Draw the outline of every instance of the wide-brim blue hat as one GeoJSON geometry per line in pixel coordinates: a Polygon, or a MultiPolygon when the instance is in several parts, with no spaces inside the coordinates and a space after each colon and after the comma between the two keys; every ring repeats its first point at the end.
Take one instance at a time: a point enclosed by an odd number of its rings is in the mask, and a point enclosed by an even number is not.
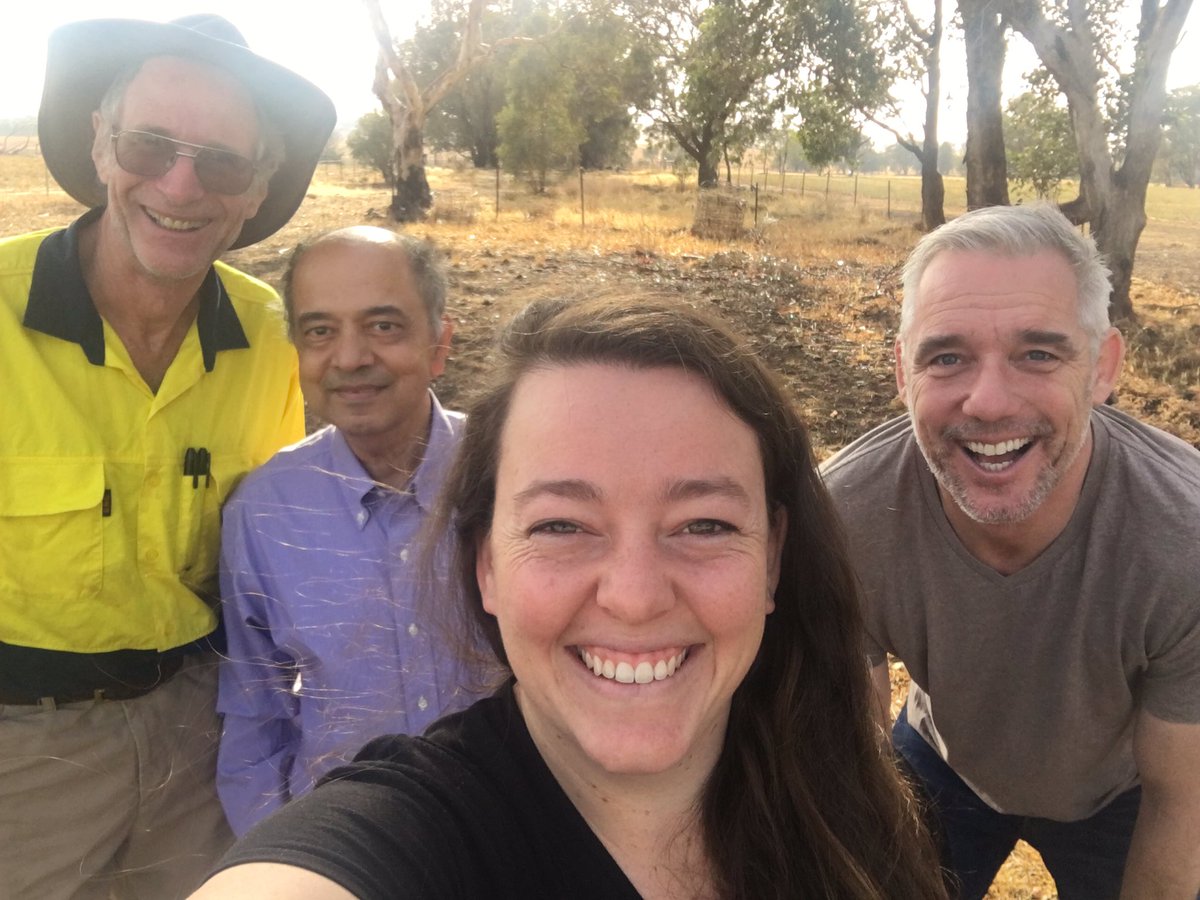
{"type": "Polygon", "coordinates": [[[220,16],[202,13],[165,23],[124,19],[99,19],[74,22],[56,29],[50,37],[45,82],[38,121],[40,149],[50,173],[69,195],[91,208],[107,203],[107,191],[99,181],[91,155],[94,137],[92,114],[117,76],[140,61],[157,56],[177,56],[205,62],[229,72],[250,92],[269,125],[282,134],[286,158],[269,182],[267,195],[255,216],[247,220],[232,248],[248,246],[266,238],[286,224],[304,199],[312,174],[337,120],[333,103],[323,91],[303,77],[250,51],[237,28],[220,16]]]}

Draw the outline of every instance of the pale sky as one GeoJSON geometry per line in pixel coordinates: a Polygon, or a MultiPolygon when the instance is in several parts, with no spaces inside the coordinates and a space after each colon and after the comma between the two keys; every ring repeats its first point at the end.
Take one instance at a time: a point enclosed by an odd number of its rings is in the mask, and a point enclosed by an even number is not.
{"type": "MultiPolygon", "coordinates": [[[[197,12],[213,12],[224,16],[240,28],[252,49],[306,76],[333,97],[341,125],[350,126],[364,113],[379,107],[371,91],[377,49],[363,5],[355,0],[329,0],[322,4],[282,0],[33,0],[10,5],[0,42],[0,119],[36,114],[39,105],[47,37],[60,24],[82,18],[142,18],[162,21],[197,12]]],[[[965,132],[966,87],[961,44],[949,41],[943,49],[944,69],[940,138],[960,143],[965,132]]],[[[1179,49],[1174,53],[1168,86],[1172,88],[1200,82],[1200,14],[1193,10],[1179,49]]],[[[394,35],[409,36],[418,19],[427,14],[428,0],[384,0],[383,8],[394,35]]],[[[1037,61],[1022,38],[1011,38],[1006,78],[1014,81],[1037,61]]],[[[916,101],[904,129],[919,133],[923,113],[916,101]]],[[[880,135],[874,142],[887,143],[880,135]]]]}
{"type": "MultiPolygon", "coordinates": [[[[349,125],[364,113],[379,106],[371,90],[377,49],[364,6],[356,0],[328,0],[322,3],[288,0],[35,0],[9,4],[0,40],[0,118],[35,115],[39,108],[48,36],[55,27],[74,20],[93,18],[133,18],[164,21],[204,11],[223,15],[240,29],[251,49],[307,77],[328,93],[337,107],[339,122],[349,125]]],[[[384,0],[383,11],[394,34],[407,36],[428,6],[427,0],[384,0]]]]}

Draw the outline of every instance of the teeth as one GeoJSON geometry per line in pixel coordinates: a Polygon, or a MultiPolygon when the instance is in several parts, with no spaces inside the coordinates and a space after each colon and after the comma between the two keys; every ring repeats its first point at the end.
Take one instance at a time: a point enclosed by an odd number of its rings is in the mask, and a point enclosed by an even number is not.
{"type": "Polygon", "coordinates": [[[1031,442],[1029,438],[1020,438],[994,444],[966,441],[967,448],[974,453],[984,456],[996,456],[1014,452],[1022,448],[1031,442]]]}
{"type": "Polygon", "coordinates": [[[185,231],[198,229],[205,224],[203,221],[195,221],[181,220],[157,214],[147,209],[147,214],[159,225],[170,230],[185,231]]]}
{"type": "Polygon", "coordinates": [[[589,669],[597,676],[624,684],[648,684],[654,681],[661,681],[673,676],[686,659],[688,653],[686,649],[671,657],[653,662],[647,661],[640,662],[635,666],[625,661],[615,662],[594,655],[588,651],[580,649],[580,658],[589,669]]]}

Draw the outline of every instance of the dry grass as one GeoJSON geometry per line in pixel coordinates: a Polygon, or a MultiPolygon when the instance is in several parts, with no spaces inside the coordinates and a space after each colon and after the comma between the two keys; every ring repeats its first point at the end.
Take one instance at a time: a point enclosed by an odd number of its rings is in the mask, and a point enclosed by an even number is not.
{"type": "MultiPolygon", "coordinates": [[[[842,179],[789,175],[780,194],[778,176],[759,177],[760,191],[745,190],[747,230],[737,239],[710,240],[693,234],[695,194],[668,173],[587,173],[581,212],[579,178],[574,176],[537,198],[506,178],[497,186],[494,173],[432,168],[429,173],[437,204],[430,219],[407,230],[430,237],[451,255],[457,315],[480,332],[471,350],[470,328],[459,328],[469,348],[455,360],[470,381],[470,353],[486,356],[486,333],[509,309],[541,291],[579,289],[578,281],[638,289],[691,291],[749,307],[758,299],[770,326],[792,328],[795,340],[787,345],[765,326],[758,347],[785,374],[812,426],[818,454],[825,455],[896,409],[889,371],[896,316],[899,264],[917,236],[913,226],[919,206],[918,178],[857,179],[842,179]]],[[[1140,321],[1125,328],[1130,348],[1120,394],[1120,405],[1200,447],[1200,192],[1156,187],[1150,191],[1150,222],[1142,239],[1133,296],[1140,321]]],[[[273,239],[234,255],[233,262],[276,283],[287,248],[317,230],[358,222],[383,224],[389,196],[364,169],[324,166],[294,220],[273,239]]],[[[0,156],[0,235],[66,224],[81,210],[49,181],[38,158],[0,156]]],[[[989,896],[1009,900],[1048,900],[1057,894],[1036,853],[1022,844],[1006,864],[989,896]]],[[[961,213],[964,197],[961,179],[947,179],[947,213],[961,213]]],[[[898,703],[908,681],[899,663],[892,673],[898,703]]]]}

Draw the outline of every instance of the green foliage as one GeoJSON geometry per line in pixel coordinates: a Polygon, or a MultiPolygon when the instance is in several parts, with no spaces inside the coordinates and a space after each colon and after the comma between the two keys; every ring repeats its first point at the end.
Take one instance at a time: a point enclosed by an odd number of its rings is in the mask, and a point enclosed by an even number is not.
{"type": "Polygon", "coordinates": [[[550,173],[573,167],[578,163],[579,148],[585,138],[585,130],[573,114],[573,79],[563,77],[561,66],[543,46],[532,46],[521,49],[513,60],[508,101],[497,120],[500,139],[499,155],[504,168],[526,178],[535,192],[544,193],[550,173]]]}
{"type": "MultiPolygon", "coordinates": [[[[501,46],[487,59],[475,67],[430,113],[425,124],[425,140],[435,149],[467,153],[477,168],[493,168],[497,163],[498,136],[496,118],[505,101],[507,69],[515,53],[514,46],[501,46]]],[[[418,84],[427,85],[455,65],[465,18],[465,3],[439,5],[430,25],[418,28],[412,38],[401,45],[399,51],[418,84]]],[[[490,45],[502,39],[545,30],[544,16],[535,21],[515,11],[502,11],[489,7],[483,14],[481,25],[483,42],[490,45]]]]}
{"type": "Polygon", "coordinates": [[[1160,153],[1160,159],[1165,171],[1165,180],[1169,185],[1176,177],[1189,187],[1195,187],[1200,181],[1200,85],[1192,85],[1175,90],[1169,95],[1164,112],[1164,138],[1160,153]]]}
{"type": "Polygon", "coordinates": [[[347,138],[347,146],[353,159],[362,164],[375,169],[390,188],[395,183],[393,134],[391,120],[384,111],[373,111],[362,116],[357,122],[347,138]]]}
{"type": "Polygon", "coordinates": [[[563,31],[548,42],[566,77],[574,82],[572,114],[584,131],[585,137],[579,149],[579,164],[588,170],[624,165],[628,160],[637,137],[637,130],[633,122],[632,108],[642,103],[652,92],[653,72],[650,58],[627,23],[610,14],[601,13],[589,18],[578,16],[567,23],[563,31]]]}
{"type": "Polygon", "coordinates": [[[640,107],[661,134],[671,137],[696,163],[700,186],[716,184],[720,158],[736,158],[774,128],[778,115],[808,87],[830,93],[845,111],[875,93],[882,77],[871,47],[870,5],[848,0],[689,0],[622,0],[612,5],[617,13],[633,25],[654,61],[655,91],[640,107]]]}
{"type": "MultiPolygon", "coordinates": [[[[607,12],[603,4],[595,10],[570,10],[566,5],[521,3],[502,9],[490,6],[482,20],[484,43],[491,45],[517,35],[527,36],[559,66],[571,92],[569,117],[585,131],[578,153],[579,163],[588,168],[614,167],[627,161],[637,135],[630,110],[651,87],[650,59],[631,45],[636,37],[624,22],[607,12]]],[[[512,83],[531,70],[522,52],[534,45],[504,45],[475,69],[432,111],[426,123],[425,139],[436,148],[468,153],[476,167],[493,167],[498,159],[500,112],[520,88],[512,83]]],[[[454,64],[463,17],[462,5],[440,4],[435,8],[435,20],[400,48],[418,83],[427,84],[454,64]]]]}
{"type": "Polygon", "coordinates": [[[1004,116],[1004,131],[1009,175],[1017,184],[1032,189],[1038,198],[1056,199],[1061,182],[1077,175],[1079,168],[1078,155],[1069,113],[1058,101],[1058,96],[1047,80],[1035,83],[1034,89],[1017,96],[1008,103],[1004,116]]]}
{"type": "Polygon", "coordinates": [[[844,163],[851,168],[856,168],[859,152],[868,143],[857,126],[850,110],[821,91],[805,91],[796,98],[803,124],[798,132],[799,142],[805,157],[811,165],[818,169],[825,169],[837,163],[844,163]]]}

